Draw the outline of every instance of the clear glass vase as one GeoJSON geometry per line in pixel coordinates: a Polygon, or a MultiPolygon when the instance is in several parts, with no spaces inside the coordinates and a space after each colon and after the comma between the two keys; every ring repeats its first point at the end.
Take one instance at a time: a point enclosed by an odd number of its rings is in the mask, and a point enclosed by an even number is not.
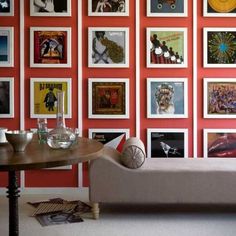
{"type": "Polygon", "coordinates": [[[76,136],[72,129],[66,127],[65,123],[64,112],[64,92],[62,91],[58,92],[57,93],[57,117],[56,115],[57,121],[56,128],[52,130],[48,133],[47,142],[47,143],[51,148],[56,149],[61,149],[59,148],[65,149],[69,148],[76,140],[76,136]]]}

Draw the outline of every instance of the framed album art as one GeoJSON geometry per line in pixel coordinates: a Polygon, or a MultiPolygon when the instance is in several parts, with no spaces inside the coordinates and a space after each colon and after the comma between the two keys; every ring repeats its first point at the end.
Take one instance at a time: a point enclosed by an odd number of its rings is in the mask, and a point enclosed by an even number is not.
{"type": "Polygon", "coordinates": [[[46,68],[55,67],[71,67],[71,28],[67,27],[30,27],[30,67],[42,67],[46,68]]]}
{"type": "Polygon", "coordinates": [[[188,95],[187,78],[148,78],[147,81],[147,118],[188,118],[188,95]]]}
{"type": "Polygon", "coordinates": [[[224,28],[216,27],[214,28],[204,28],[204,67],[213,68],[235,68],[236,66],[236,29],[234,28],[224,28]]]}
{"type": "Polygon", "coordinates": [[[39,0],[41,1],[35,0],[30,0],[30,15],[33,16],[39,16],[54,17],[58,17],[71,16],[71,0],[39,0]]]}
{"type": "Polygon", "coordinates": [[[204,118],[236,118],[236,78],[204,78],[204,118]]]}
{"type": "Polygon", "coordinates": [[[57,91],[64,91],[65,93],[64,103],[64,108],[65,118],[72,118],[71,109],[71,78],[31,78],[30,81],[30,118],[56,118],[57,106],[57,91]]]}
{"type": "Polygon", "coordinates": [[[236,15],[236,2],[233,0],[203,0],[203,15],[206,17],[235,17],[236,15]]]}
{"type": "Polygon", "coordinates": [[[100,142],[106,146],[112,147],[113,148],[121,152],[122,150],[122,148],[127,138],[128,140],[129,136],[129,129],[116,129],[118,128],[112,129],[107,129],[102,128],[98,129],[89,129],[89,137],[90,139],[94,139],[100,142]]]}
{"type": "Polygon", "coordinates": [[[104,79],[100,78],[89,78],[88,90],[89,96],[88,110],[89,112],[89,118],[106,119],[129,119],[129,79],[115,78],[117,79],[108,78],[104,79]]]}
{"type": "Polygon", "coordinates": [[[188,156],[188,130],[186,129],[147,129],[147,157],[152,158],[187,158],[188,156]]]}
{"type": "Polygon", "coordinates": [[[13,118],[14,116],[14,78],[12,77],[0,77],[0,118],[13,118]]]}
{"type": "Polygon", "coordinates": [[[204,158],[236,158],[236,148],[235,150],[236,144],[236,129],[204,129],[204,158]]]}
{"type": "Polygon", "coordinates": [[[129,14],[129,0],[107,0],[103,1],[99,0],[88,0],[88,15],[91,16],[128,16],[129,14]]]}
{"type": "Polygon", "coordinates": [[[158,28],[147,28],[146,37],[146,60],[148,68],[186,68],[188,59],[187,58],[187,28],[178,28],[180,27],[172,28],[167,27],[163,28],[162,27],[158,28]]]}
{"type": "Polygon", "coordinates": [[[0,67],[14,67],[14,28],[12,27],[0,27],[0,67]]]}
{"type": "Polygon", "coordinates": [[[150,17],[187,17],[187,12],[188,8],[187,5],[188,1],[186,0],[146,0],[147,2],[147,16],[150,17]]]}
{"type": "Polygon", "coordinates": [[[14,16],[14,0],[0,0],[0,16],[14,16]]]}
{"type": "Polygon", "coordinates": [[[88,67],[112,68],[122,68],[129,67],[129,28],[109,27],[90,27],[88,30],[88,67]]]}

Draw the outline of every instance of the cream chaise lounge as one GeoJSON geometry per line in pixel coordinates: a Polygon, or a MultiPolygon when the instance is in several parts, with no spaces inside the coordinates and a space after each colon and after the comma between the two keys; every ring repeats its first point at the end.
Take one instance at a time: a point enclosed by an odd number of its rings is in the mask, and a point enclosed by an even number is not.
{"type": "Polygon", "coordinates": [[[176,158],[169,159],[147,158],[142,166],[137,169],[130,169],[121,164],[121,154],[113,148],[105,147],[103,157],[95,160],[90,163],[89,173],[90,181],[89,195],[90,200],[93,204],[93,210],[94,218],[98,220],[99,214],[99,203],[146,203],[169,204],[236,204],[236,159],[215,159],[217,158],[206,159],[200,158],[196,159],[176,158]]]}

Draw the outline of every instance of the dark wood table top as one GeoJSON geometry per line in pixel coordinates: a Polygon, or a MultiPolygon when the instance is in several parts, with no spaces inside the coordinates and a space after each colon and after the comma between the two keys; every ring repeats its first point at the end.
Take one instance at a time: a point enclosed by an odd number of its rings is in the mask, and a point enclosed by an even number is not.
{"type": "Polygon", "coordinates": [[[87,161],[95,159],[102,155],[103,149],[103,144],[91,139],[83,138],[78,138],[78,142],[68,149],[54,149],[50,148],[47,144],[39,144],[37,138],[33,138],[30,144],[29,143],[24,152],[14,152],[10,144],[0,144],[0,171],[12,171],[25,170],[46,168],[53,167],[69,165],[87,161]]]}

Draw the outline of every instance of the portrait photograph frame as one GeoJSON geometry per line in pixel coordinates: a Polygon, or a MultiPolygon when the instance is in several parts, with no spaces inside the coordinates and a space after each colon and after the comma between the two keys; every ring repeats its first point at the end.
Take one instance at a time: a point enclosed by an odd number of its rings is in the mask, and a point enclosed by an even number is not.
{"type": "Polygon", "coordinates": [[[88,67],[99,68],[129,68],[129,27],[89,27],[88,30],[88,67]]]}
{"type": "Polygon", "coordinates": [[[188,38],[188,31],[186,27],[146,27],[146,67],[149,68],[188,68],[188,42],[187,44],[188,38]]]}
{"type": "Polygon", "coordinates": [[[1,3],[3,4],[0,3],[0,17],[3,16],[14,16],[14,0],[5,0],[5,4],[1,3]]]}
{"type": "Polygon", "coordinates": [[[0,27],[0,67],[14,67],[14,27],[0,27]]]}
{"type": "Polygon", "coordinates": [[[56,95],[57,91],[65,91],[64,104],[64,118],[72,118],[72,94],[71,96],[72,89],[72,78],[30,78],[30,118],[56,118],[57,106],[57,100],[56,95]]]}
{"type": "Polygon", "coordinates": [[[0,118],[14,118],[14,77],[0,77],[0,118]]]}
{"type": "Polygon", "coordinates": [[[71,27],[30,27],[30,67],[33,68],[70,68],[71,66],[71,27]]]}
{"type": "Polygon", "coordinates": [[[99,4],[99,0],[88,0],[88,16],[129,16],[129,0],[124,0],[125,3],[122,2],[121,5],[117,0],[117,3],[113,3],[114,5],[114,6],[108,2],[106,5],[102,5],[102,3],[99,4]],[[119,5],[119,6],[117,5],[118,3],[119,5]],[[114,10],[115,8],[115,12],[114,10]]]}
{"type": "Polygon", "coordinates": [[[236,47],[234,42],[236,38],[236,28],[232,28],[212,27],[207,27],[203,28],[203,42],[204,46],[203,55],[203,60],[204,64],[203,64],[205,68],[236,68],[236,47]]]}
{"type": "MultiPolygon", "coordinates": [[[[209,0],[203,0],[203,16],[206,17],[236,17],[236,8],[234,8],[233,3],[227,5],[227,2],[225,2],[225,5],[221,6],[222,3],[220,3],[216,1],[210,0],[210,2],[209,4],[209,0]]],[[[234,4],[235,6],[235,3],[234,4]]]]}
{"type": "Polygon", "coordinates": [[[188,118],[188,82],[187,78],[147,78],[147,118],[188,118]],[[169,93],[166,92],[168,88],[169,93]]]}
{"type": "Polygon", "coordinates": [[[236,140],[236,129],[203,129],[203,157],[206,158],[236,158],[235,148],[236,140]]]}
{"type": "Polygon", "coordinates": [[[188,15],[188,0],[178,1],[177,4],[173,3],[165,3],[164,1],[154,0],[146,0],[147,7],[146,5],[147,11],[147,17],[187,17],[188,15]]]}
{"type": "Polygon", "coordinates": [[[96,129],[90,128],[88,131],[88,136],[90,139],[94,139],[102,143],[103,143],[104,146],[108,146],[114,148],[119,151],[120,151],[121,153],[124,142],[130,137],[130,129],[124,129],[126,128],[120,129],[116,128],[110,129],[112,128],[94,128],[96,129]]]}
{"type": "Polygon", "coordinates": [[[188,158],[188,129],[182,129],[174,128],[175,129],[167,128],[148,128],[147,131],[147,158],[188,158]],[[157,155],[155,156],[152,155],[157,155]]]}
{"type": "Polygon", "coordinates": [[[88,117],[92,119],[129,119],[129,93],[130,95],[129,86],[129,78],[88,78],[88,117]]]}
{"type": "Polygon", "coordinates": [[[49,4],[45,3],[45,6],[37,6],[37,4],[35,4],[33,0],[30,0],[30,16],[45,17],[71,17],[71,0],[62,0],[65,2],[60,1],[56,1],[52,4],[49,4]]]}
{"type": "Polygon", "coordinates": [[[204,91],[204,118],[210,118],[219,119],[223,118],[228,119],[232,118],[235,119],[236,117],[236,101],[236,87],[236,78],[204,78],[204,87],[203,85],[204,91]]]}

